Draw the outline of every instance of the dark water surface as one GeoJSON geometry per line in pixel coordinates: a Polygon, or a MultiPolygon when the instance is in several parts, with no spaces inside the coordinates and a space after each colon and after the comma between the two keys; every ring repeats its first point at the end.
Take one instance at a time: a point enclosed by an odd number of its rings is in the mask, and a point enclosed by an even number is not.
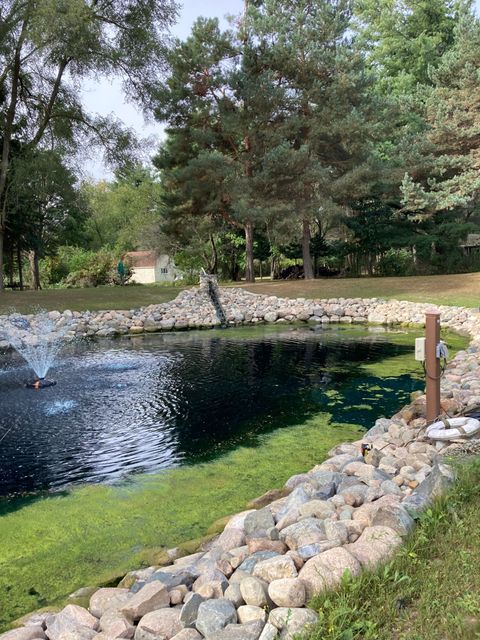
{"type": "Polygon", "coordinates": [[[39,391],[27,390],[21,385],[32,376],[19,356],[11,353],[0,356],[0,496],[43,490],[57,490],[76,483],[117,481],[132,472],[152,472],[161,469],[210,459],[240,444],[254,444],[258,435],[289,424],[297,424],[312,414],[324,411],[332,414],[332,421],[372,426],[373,417],[392,413],[407,400],[412,391],[422,387],[420,380],[407,374],[381,376],[366,372],[362,366],[412,353],[413,335],[399,340],[399,334],[361,328],[327,328],[257,327],[231,330],[164,334],[98,342],[81,342],[68,346],[49,376],[57,379],[57,386],[39,391]]]}

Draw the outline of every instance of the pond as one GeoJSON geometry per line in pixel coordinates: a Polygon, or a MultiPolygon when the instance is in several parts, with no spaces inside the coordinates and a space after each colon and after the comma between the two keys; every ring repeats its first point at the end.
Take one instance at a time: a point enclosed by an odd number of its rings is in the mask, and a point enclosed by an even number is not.
{"type": "MultiPolygon", "coordinates": [[[[413,358],[414,331],[338,326],[316,329],[304,326],[274,326],[142,336],[109,341],[76,343],[65,350],[53,374],[58,386],[36,392],[22,386],[32,376],[19,358],[11,353],[0,355],[0,495],[0,631],[12,620],[32,610],[57,602],[79,587],[113,581],[131,569],[160,562],[164,549],[205,534],[213,520],[244,509],[247,501],[271,488],[280,487],[290,475],[301,473],[325,459],[329,449],[339,442],[357,439],[378,417],[391,415],[409,400],[411,391],[424,387],[420,368],[413,358]]],[[[445,335],[453,350],[465,347],[466,339],[445,335]]],[[[189,551],[196,549],[197,543],[184,547],[189,551]]]]}
{"type": "Polygon", "coordinates": [[[254,444],[257,436],[322,411],[332,412],[334,421],[370,427],[373,422],[373,404],[379,414],[393,413],[422,383],[408,374],[395,377],[380,389],[374,376],[365,375],[362,366],[411,352],[411,341],[404,345],[398,337],[406,334],[366,329],[262,327],[220,331],[167,334],[100,342],[80,342],[66,349],[52,374],[58,381],[57,386],[38,391],[24,388],[23,381],[30,377],[20,357],[12,353],[3,356],[0,380],[0,438],[0,496],[64,488],[73,484],[97,482],[115,482],[131,473],[150,472],[211,459],[238,445],[254,444]],[[348,384],[348,402],[339,402],[336,396],[348,384]]]}

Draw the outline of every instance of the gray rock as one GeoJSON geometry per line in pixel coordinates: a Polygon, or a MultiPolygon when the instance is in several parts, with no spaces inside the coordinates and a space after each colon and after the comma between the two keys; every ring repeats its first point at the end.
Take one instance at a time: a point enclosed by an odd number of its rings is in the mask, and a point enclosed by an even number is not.
{"type": "Polygon", "coordinates": [[[193,593],[186,603],[183,606],[180,613],[180,619],[185,627],[194,627],[197,617],[199,608],[204,599],[203,597],[196,593],[193,593]]]}
{"type": "Polygon", "coordinates": [[[11,630],[4,633],[0,635],[1,640],[42,640],[46,638],[43,628],[40,626],[33,626],[29,627],[25,627],[11,630]]]}
{"type": "Polygon", "coordinates": [[[163,608],[146,614],[140,621],[138,625],[134,636],[135,640],[170,640],[183,629],[183,625],[180,619],[180,610],[176,608],[172,609],[163,608]]]}
{"type": "Polygon", "coordinates": [[[161,581],[155,581],[147,584],[141,589],[130,599],[126,605],[121,608],[120,612],[134,620],[138,620],[150,612],[170,605],[170,598],[166,587],[161,581]]]}
{"type": "Polygon", "coordinates": [[[336,538],[335,539],[325,540],[324,541],[299,547],[296,551],[304,562],[317,555],[327,550],[337,547],[341,545],[340,539],[336,538]]]}
{"type": "Polygon", "coordinates": [[[192,589],[194,592],[201,591],[203,587],[211,587],[215,598],[222,598],[225,591],[229,584],[227,579],[223,573],[218,570],[214,569],[201,574],[194,583],[192,589]]]}
{"type": "Polygon", "coordinates": [[[356,558],[361,565],[370,569],[375,567],[390,558],[394,553],[396,548],[401,545],[401,538],[396,531],[388,527],[378,525],[376,526],[366,527],[356,542],[346,545],[343,548],[356,558]]]}
{"type": "Polygon", "coordinates": [[[290,556],[284,555],[264,560],[256,564],[253,573],[253,575],[268,583],[278,579],[296,577],[298,573],[293,560],[290,556]]]}
{"type": "Polygon", "coordinates": [[[298,574],[305,586],[307,601],[311,599],[315,594],[337,587],[340,583],[345,572],[349,572],[350,575],[355,576],[359,574],[360,570],[360,563],[352,554],[347,551],[345,547],[334,548],[323,553],[308,560],[298,574]]]}
{"type": "Polygon", "coordinates": [[[229,585],[224,594],[224,598],[230,600],[234,605],[237,608],[245,603],[241,593],[240,587],[240,583],[234,583],[229,585]]]}
{"type": "Polygon", "coordinates": [[[174,636],[173,636],[172,640],[202,640],[202,637],[200,633],[194,629],[189,628],[191,629],[184,629],[174,636]]]}
{"type": "Polygon", "coordinates": [[[95,617],[99,618],[108,610],[114,609],[118,610],[127,603],[132,596],[128,589],[112,588],[101,588],[90,597],[89,610],[95,617]]]}
{"type": "Polygon", "coordinates": [[[455,473],[449,466],[438,462],[435,462],[429,475],[413,492],[412,494],[403,500],[402,505],[413,518],[418,518],[422,511],[432,504],[433,500],[443,494],[453,483],[455,479],[455,473]]]}
{"type": "Polygon", "coordinates": [[[269,530],[275,527],[275,523],[271,512],[268,508],[264,508],[247,515],[244,523],[244,527],[246,535],[252,537],[270,537],[267,533],[269,530]]]}
{"type": "Polygon", "coordinates": [[[263,622],[259,620],[245,624],[229,624],[223,629],[209,636],[207,640],[259,640],[264,626],[263,622]]]}
{"type": "Polygon", "coordinates": [[[66,640],[67,638],[73,640],[91,640],[97,635],[95,630],[91,627],[80,624],[73,618],[65,614],[61,613],[51,617],[47,622],[46,635],[49,640],[66,640]]]}
{"type": "Polygon", "coordinates": [[[300,608],[285,608],[281,607],[273,610],[269,616],[269,622],[279,630],[281,640],[294,640],[296,634],[307,631],[309,627],[315,625],[318,620],[318,615],[310,609],[300,608]]]}
{"type": "Polygon", "coordinates": [[[370,438],[380,436],[387,432],[392,423],[391,419],[381,418],[376,420],[374,427],[373,427],[366,432],[365,436],[370,438]]]}
{"type": "Polygon", "coordinates": [[[290,549],[295,550],[300,547],[320,542],[326,539],[325,528],[323,522],[315,518],[306,518],[283,529],[280,533],[281,540],[285,542],[290,549]]]}
{"type": "Polygon", "coordinates": [[[260,636],[258,640],[277,640],[278,638],[278,629],[273,625],[267,622],[267,623],[264,627],[260,636]]]}
{"type": "Polygon", "coordinates": [[[238,620],[240,624],[245,624],[256,621],[266,622],[267,616],[265,608],[257,606],[249,605],[242,605],[237,611],[238,620]]]}
{"type": "Polygon", "coordinates": [[[297,509],[303,504],[307,502],[312,499],[312,496],[306,492],[304,484],[297,486],[287,498],[284,504],[282,509],[277,513],[275,518],[277,522],[282,519],[285,514],[292,509],[297,509]]]}
{"type": "Polygon", "coordinates": [[[241,571],[248,574],[252,574],[255,567],[258,562],[278,556],[279,554],[275,552],[271,551],[261,551],[253,554],[247,557],[245,561],[238,567],[237,571],[241,571]]]}
{"type": "Polygon", "coordinates": [[[199,608],[196,624],[197,630],[207,638],[214,633],[223,629],[229,624],[237,623],[237,615],[236,610],[232,602],[226,599],[215,599],[202,602],[199,608]]]}
{"type": "Polygon", "coordinates": [[[240,585],[240,589],[241,595],[246,605],[249,605],[257,607],[264,607],[268,605],[267,596],[267,584],[258,578],[252,577],[243,579],[240,585]]]}
{"type": "Polygon", "coordinates": [[[148,583],[158,581],[165,585],[168,590],[169,590],[183,584],[189,588],[199,576],[199,573],[195,571],[193,567],[183,568],[179,567],[177,573],[170,573],[162,570],[154,572],[146,581],[148,583]]]}
{"type": "Polygon", "coordinates": [[[135,628],[132,623],[132,620],[120,613],[115,611],[109,612],[108,611],[100,618],[100,629],[104,634],[113,638],[133,638],[135,632],[135,628]]]}
{"type": "Polygon", "coordinates": [[[305,586],[302,580],[297,578],[288,578],[272,581],[269,585],[268,590],[268,594],[275,605],[279,607],[297,608],[304,607],[306,600],[306,595],[305,586]]]}
{"type": "Polygon", "coordinates": [[[380,525],[389,527],[398,533],[400,536],[405,537],[411,532],[414,526],[414,521],[407,511],[402,505],[398,504],[399,505],[387,505],[378,509],[372,520],[372,525],[380,525]]]}

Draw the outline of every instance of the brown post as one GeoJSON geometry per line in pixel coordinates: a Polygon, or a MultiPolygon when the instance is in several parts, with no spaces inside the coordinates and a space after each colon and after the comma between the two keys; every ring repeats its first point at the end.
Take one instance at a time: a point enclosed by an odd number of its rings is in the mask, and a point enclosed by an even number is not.
{"type": "Polygon", "coordinates": [[[426,317],[425,326],[426,330],[425,351],[426,385],[426,402],[427,406],[426,411],[427,424],[431,424],[437,420],[441,410],[440,403],[440,360],[437,356],[437,347],[440,342],[440,314],[437,310],[426,311],[426,317]]]}

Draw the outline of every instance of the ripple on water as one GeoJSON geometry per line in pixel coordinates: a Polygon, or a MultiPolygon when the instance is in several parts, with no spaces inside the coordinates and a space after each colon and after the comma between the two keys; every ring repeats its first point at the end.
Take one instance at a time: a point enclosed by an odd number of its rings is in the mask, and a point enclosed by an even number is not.
{"type": "Polygon", "coordinates": [[[153,472],[184,464],[208,460],[238,446],[257,444],[259,435],[280,427],[300,423],[309,416],[322,412],[332,413],[335,421],[370,425],[368,411],[353,410],[347,415],[335,415],[336,407],[347,405],[341,395],[333,400],[329,393],[348,389],[350,405],[362,407],[375,404],[379,414],[387,415],[398,408],[400,394],[414,390],[409,379],[400,380],[397,387],[379,398],[360,386],[365,376],[362,365],[411,352],[411,345],[395,344],[386,333],[376,334],[363,329],[332,328],[315,331],[304,328],[259,327],[225,331],[174,333],[95,343],[82,342],[67,347],[54,370],[57,386],[37,392],[23,388],[26,371],[18,369],[20,358],[11,353],[0,355],[0,433],[4,433],[13,423],[20,425],[5,434],[0,447],[0,495],[48,489],[61,489],[74,483],[121,481],[128,473],[153,472]]]}

